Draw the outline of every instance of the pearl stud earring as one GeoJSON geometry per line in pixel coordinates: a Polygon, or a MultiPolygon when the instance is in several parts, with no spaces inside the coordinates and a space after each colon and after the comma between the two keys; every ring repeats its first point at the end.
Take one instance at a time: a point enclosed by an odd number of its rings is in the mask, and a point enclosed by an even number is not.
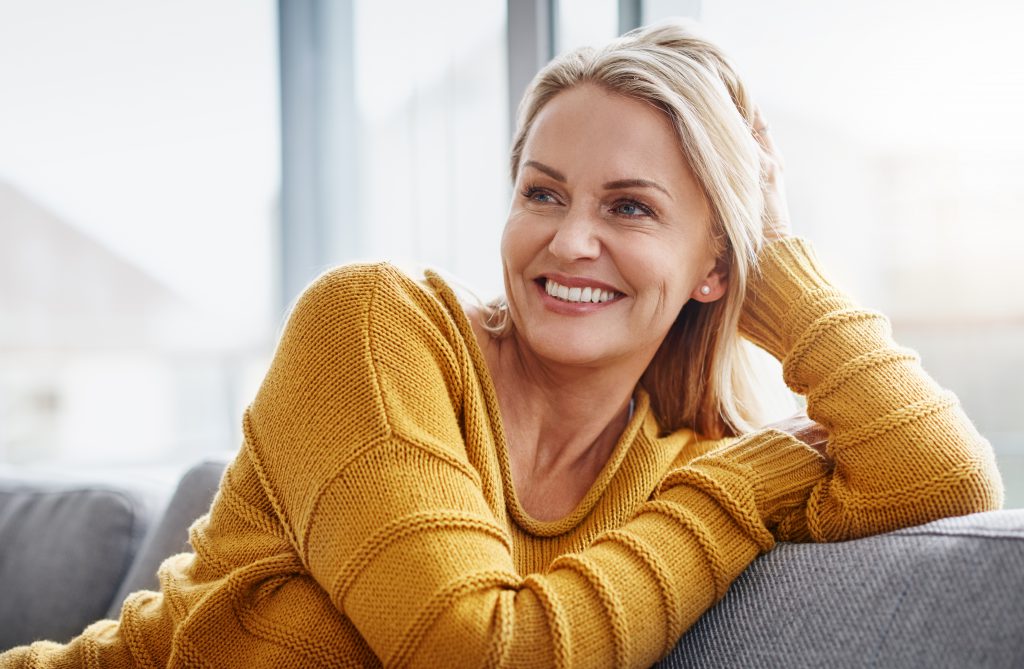
{"type": "Polygon", "coordinates": [[[702,295],[706,296],[710,294],[711,292],[711,287],[705,284],[701,286],[699,290],[702,295]]]}

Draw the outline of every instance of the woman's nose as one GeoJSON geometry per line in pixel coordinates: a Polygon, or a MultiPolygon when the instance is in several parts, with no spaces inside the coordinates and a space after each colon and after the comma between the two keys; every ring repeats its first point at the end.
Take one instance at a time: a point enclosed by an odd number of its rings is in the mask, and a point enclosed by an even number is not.
{"type": "Polygon", "coordinates": [[[548,247],[549,251],[558,258],[565,261],[572,261],[584,259],[592,259],[598,257],[601,251],[601,242],[598,236],[598,226],[600,222],[596,219],[593,213],[586,211],[574,211],[570,210],[558,225],[548,247]]]}

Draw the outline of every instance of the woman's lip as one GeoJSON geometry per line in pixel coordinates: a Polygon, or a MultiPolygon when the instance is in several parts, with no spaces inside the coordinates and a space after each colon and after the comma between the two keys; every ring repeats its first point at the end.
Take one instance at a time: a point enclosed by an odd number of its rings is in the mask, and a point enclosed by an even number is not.
{"type": "Polygon", "coordinates": [[[545,280],[549,279],[561,285],[571,288],[576,287],[583,288],[588,287],[601,289],[614,294],[622,294],[622,291],[606,283],[585,277],[577,277],[554,273],[546,273],[537,277],[536,281],[543,286],[545,280]]]}

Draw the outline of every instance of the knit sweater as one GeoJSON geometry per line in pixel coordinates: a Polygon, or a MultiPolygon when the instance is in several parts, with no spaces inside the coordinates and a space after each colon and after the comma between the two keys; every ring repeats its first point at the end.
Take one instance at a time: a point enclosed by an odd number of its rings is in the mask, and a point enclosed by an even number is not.
{"type": "Polygon", "coordinates": [[[159,568],[160,592],[138,592],[126,599],[119,621],[100,621],[67,645],[42,642],[0,655],[0,667],[186,666],[190,667],[423,666],[591,667],[648,666],[672,648],[682,633],[721,597],[749,563],[779,540],[844,540],[949,516],[1000,507],[1002,490],[992,453],[956,403],[923,372],[912,352],[894,346],[884,317],[856,307],[827,280],[805,241],[786,238],[765,248],[741,320],[742,333],[780,359],[788,386],[807,395],[808,414],[830,431],[826,457],[783,432],[768,430],[718,442],[703,441],[689,429],[662,436],[646,394],[638,388],[634,413],[601,474],[573,512],[552,523],[531,518],[515,496],[495,391],[470,325],[454,293],[435,274],[418,283],[386,264],[349,266],[327,273],[306,290],[293,311],[268,374],[244,418],[244,444],[225,474],[210,511],[189,530],[194,553],[172,556],[159,568]]]}

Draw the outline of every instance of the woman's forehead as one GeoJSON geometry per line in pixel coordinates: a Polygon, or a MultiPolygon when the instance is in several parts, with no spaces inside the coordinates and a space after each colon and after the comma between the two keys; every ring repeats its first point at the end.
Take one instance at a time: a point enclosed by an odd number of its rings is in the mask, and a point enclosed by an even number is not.
{"type": "Polygon", "coordinates": [[[610,92],[591,84],[584,84],[559,93],[540,110],[525,141],[520,172],[544,166],[543,172],[555,172],[567,181],[583,180],[603,183],[633,179],[638,179],[670,184],[692,181],[692,175],[677,134],[667,117],[647,103],[610,92]]]}
{"type": "Polygon", "coordinates": [[[675,131],[667,116],[646,102],[609,91],[594,84],[587,83],[574,86],[557,94],[539,110],[530,133],[531,138],[537,135],[540,130],[575,135],[592,134],[594,139],[606,136],[637,141],[654,140],[662,141],[675,135],[675,131]]]}

